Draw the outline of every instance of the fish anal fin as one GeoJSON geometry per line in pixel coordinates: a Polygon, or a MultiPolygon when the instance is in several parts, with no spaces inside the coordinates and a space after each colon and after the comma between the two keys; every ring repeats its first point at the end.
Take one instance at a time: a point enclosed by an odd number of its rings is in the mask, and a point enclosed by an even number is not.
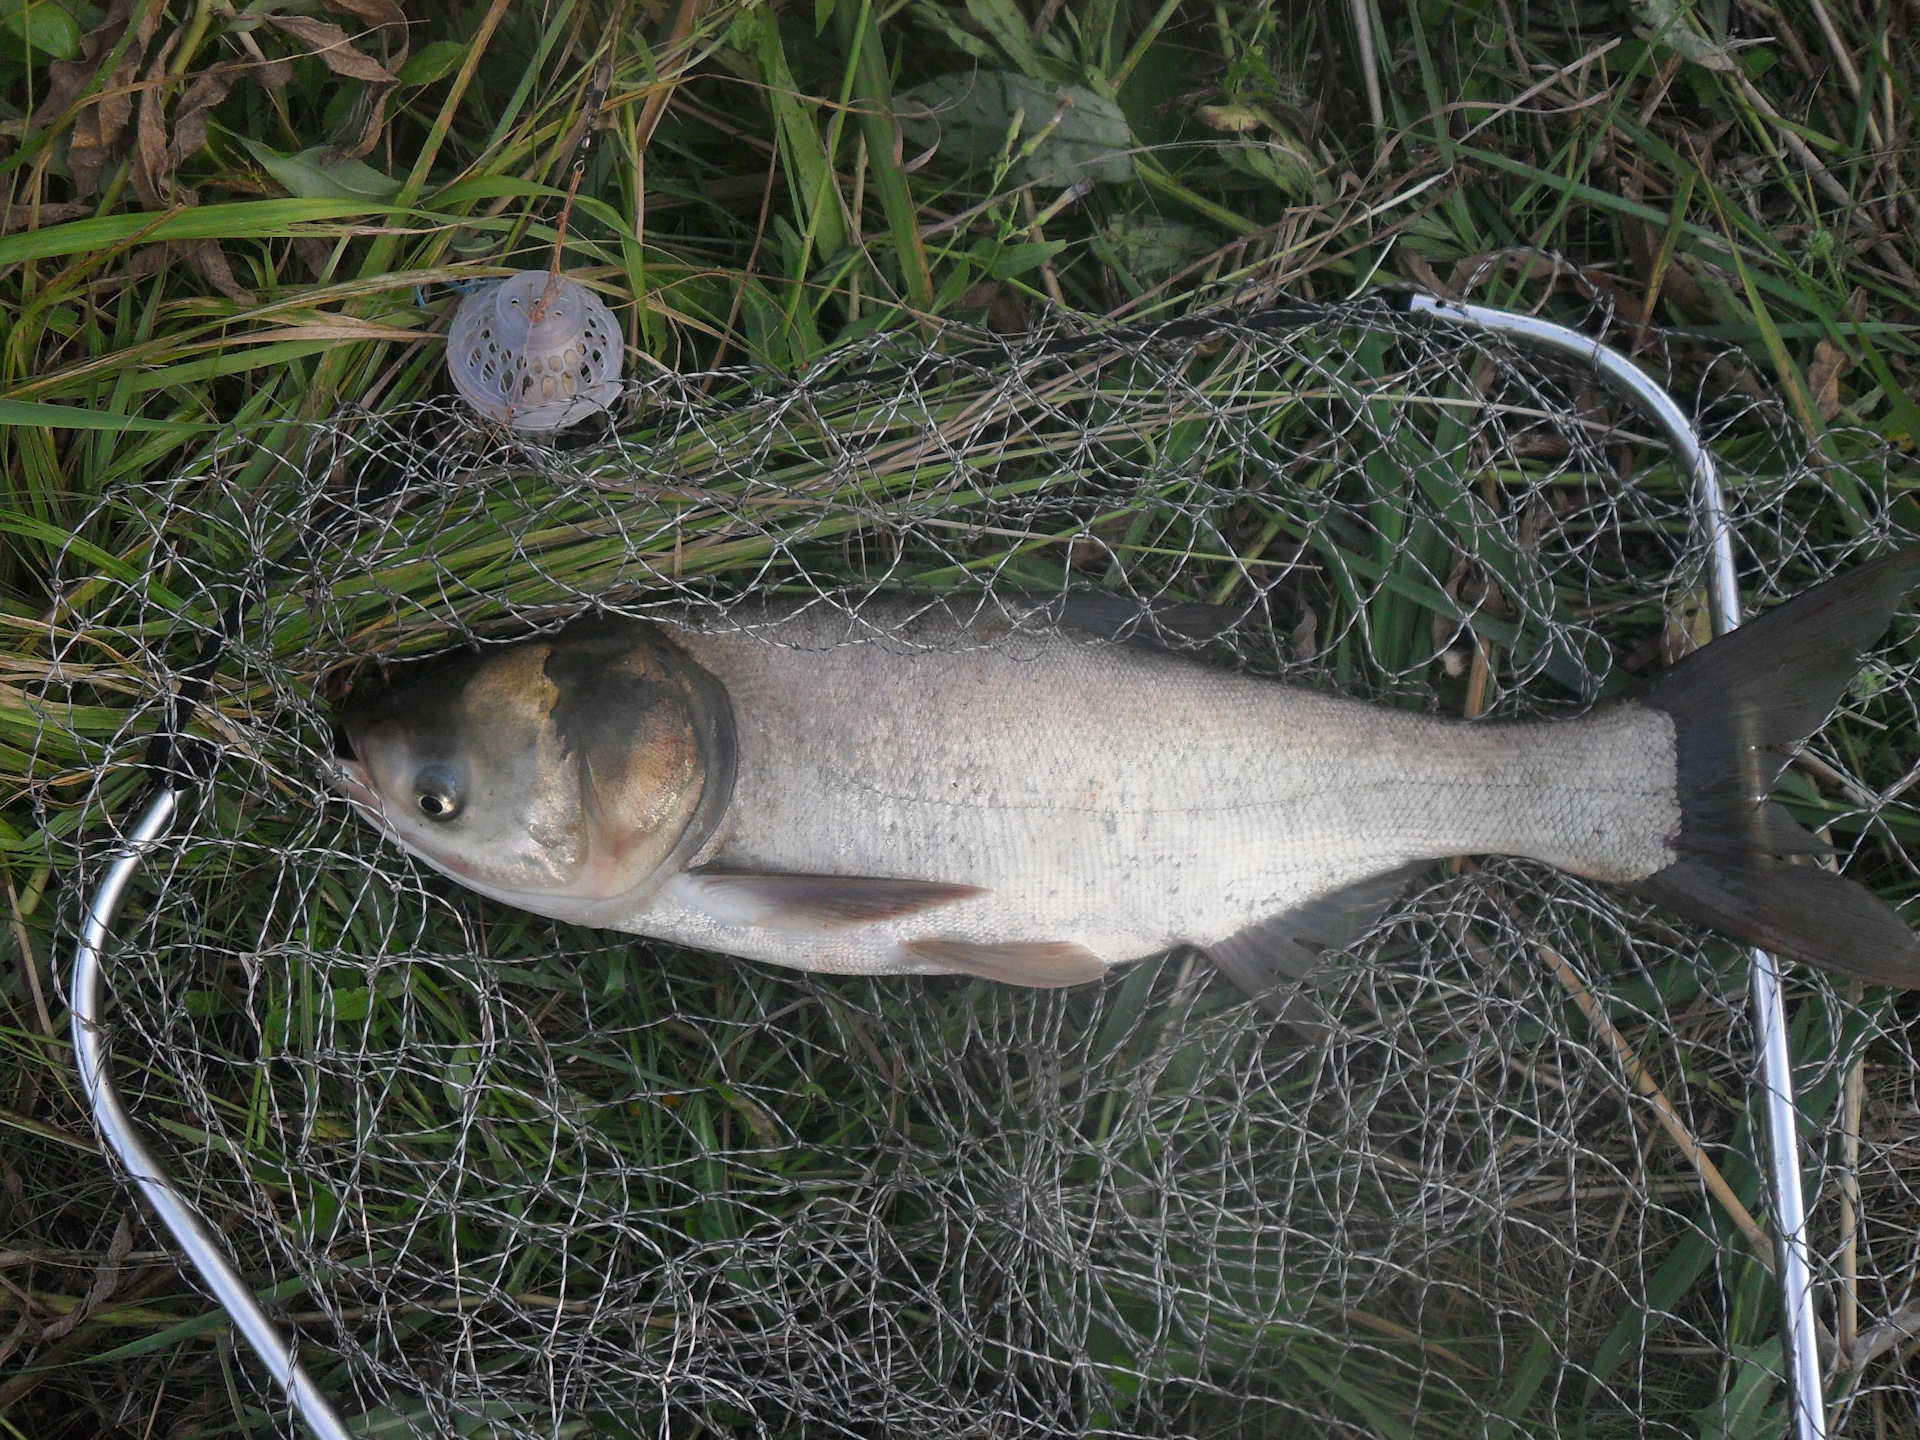
{"type": "Polygon", "coordinates": [[[1315,992],[1316,982],[1332,971],[1322,952],[1345,949],[1366,933],[1429,865],[1424,862],[1378,875],[1299,905],[1202,948],[1217,968],[1275,1019],[1315,1044],[1328,1034],[1331,1023],[1315,992]]]}
{"type": "Polygon", "coordinates": [[[758,872],[702,868],[683,875],[682,895],[724,922],[774,929],[824,931],[895,919],[959,902],[987,892],[970,885],[893,878],[758,872]]]}
{"type": "Polygon", "coordinates": [[[1283,914],[1202,948],[1215,967],[1273,1018],[1309,1043],[1319,1043],[1329,1032],[1329,1019],[1314,990],[1313,975],[1319,963],[1319,953],[1290,936],[1284,923],[1289,917],[1283,914]]]}
{"type": "Polygon", "coordinates": [[[1075,943],[1063,941],[1038,941],[983,943],[930,938],[904,942],[901,948],[910,959],[928,971],[938,973],[964,973],[991,980],[1042,988],[1069,986],[1100,978],[1109,968],[1094,953],[1075,943]]]}

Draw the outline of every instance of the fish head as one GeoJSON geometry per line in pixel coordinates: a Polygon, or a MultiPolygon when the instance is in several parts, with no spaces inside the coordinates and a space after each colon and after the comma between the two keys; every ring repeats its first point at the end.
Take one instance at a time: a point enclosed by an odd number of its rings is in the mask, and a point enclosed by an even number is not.
{"type": "Polygon", "coordinates": [[[586,622],[549,637],[510,645],[348,707],[340,718],[353,758],[341,760],[335,784],[364,815],[429,864],[482,893],[550,916],[591,924],[613,923],[631,914],[702,848],[718,827],[731,796],[736,751],[731,711],[724,688],[658,628],[636,622],[586,622]]]}

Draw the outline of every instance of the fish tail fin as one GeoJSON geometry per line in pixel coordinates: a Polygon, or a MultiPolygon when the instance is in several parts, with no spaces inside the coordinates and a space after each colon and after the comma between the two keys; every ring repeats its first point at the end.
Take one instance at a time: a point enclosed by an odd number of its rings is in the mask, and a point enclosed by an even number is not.
{"type": "Polygon", "coordinates": [[[1674,723],[1678,798],[1682,819],[1675,862],[1632,887],[1662,905],[1754,945],[1876,984],[1920,988],[1920,938],[1895,911],[1858,883],[1789,857],[1831,852],[1783,808],[1765,799],[1794,745],[1823,722],[1858,669],[1862,653],[1886,630],[1900,601],[1920,580],[1920,550],[1907,550],[1868,564],[1805,593],[1695,652],[1634,695],[1639,703],[1666,712],[1674,723]]]}

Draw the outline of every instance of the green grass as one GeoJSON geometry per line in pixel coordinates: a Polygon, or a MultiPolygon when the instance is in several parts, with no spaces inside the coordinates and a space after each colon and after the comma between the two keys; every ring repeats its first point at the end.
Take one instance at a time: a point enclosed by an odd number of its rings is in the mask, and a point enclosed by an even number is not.
{"type": "MultiPolygon", "coordinates": [[[[1202,600],[1274,587],[1237,650],[1391,702],[1458,713],[1468,681],[1436,663],[1463,622],[1492,648],[1495,704],[1515,713],[1597,693],[1657,664],[1670,570],[1685,548],[1684,490],[1654,444],[1580,442],[1581,378],[1414,344],[1350,311],[1270,365],[1255,344],[1099,348],[1035,365],[1029,394],[983,424],[989,381],[944,321],[1018,331],[1069,311],[1136,322],[1420,284],[1611,330],[1700,400],[1738,493],[1756,596],[1789,593],[1860,540],[1920,532],[1915,56],[1910,6],[1833,0],[1833,41],[1807,7],[1698,6],[1665,41],[1625,1],[1374,5],[1384,125],[1374,131],[1347,7],[1120,3],[406,5],[405,40],[378,3],[272,11],[344,27],[360,60],[323,61],[298,31],[222,5],[162,6],[146,39],[80,1],[0,6],[0,477],[0,1187],[0,1427],[25,1436],[271,1434],[216,1321],[148,1236],[88,1308],[127,1197],[98,1158],[70,1070],[60,986],[81,866],[136,795],[158,661],[180,668],[257,569],[202,732],[226,757],[160,904],[149,882],[131,907],[124,1075],[141,1114],[224,1195],[250,1273],[299,1319],[322,1383],[343,1393],[389,1366],[377,1433],[400,1433],[434,1358],[469,1344],[498,1423],[541,1429],[546,1400],[517,1365],[589,1276],[621,1274],[606,1365],[666,1365],[687,1343],[685,1307],[647,1289],[646,1253],[707,1277],[699,1314],[727,1341],[797,1344],[790,1389],[758,1417],[774,1433],[820,1433],[806,1390],[843,1362],[807,1345],[873,1343],[918,1356],[923,1397],[1075,1427],[1233,1433],[1757,1436],[1778,1433],[1772,1286],[1678,1160],[1636,1128],[1579,1013],[1540,973],[1508,901],[1611,980],[1603,997],[1749,1204],[1756,1203],[1736,956],[1724,945],[1640,952],[1662,925],[1496,865],[1388,938],[1425,970],[1366,969],[1348,988],[1364,1032],[1335,1072],[1271,1045],[1226,994],[1180,989],[1172,964],[1044,1002],[972,985],[808,983],[696,955],[655,955],[478,904],[412,872],[305,792],[333,698],[383,665],[671,580],[700,595],[779,585],[1109,587],[1202,600]],[[563,257],[615,307],[634,373],[660,386],[623,441],[454,483],[487,457],[473,439],[427,456],[390,512],[379,465],[316,468],[301,448],[322,421],[386,446],[448,392],[440,346],[459,284],[549,260],[587,94],[610,74],[563,257]],[[985,116],[986,159],[895,138],[894,97],[975,65],[1079,97],[1062,115],[985,116]],[[1147,1197],[1169,1172],[1206,1178],[1227,1209],[1297,1229],[1285,1257],[1195,1209],[1154,1241],[1147,1197]],[[1078,1359],[1026,1352],[999,1315],[1085,1314],[1078,1359]],[[1609,1172],[1567,1175],[1553,1129],[1476,1130],[1518,1112],[1596,1133],[1609,1172]],[[765,1259],[790,1234],[825,1258],[804,1305],[787,1307],[765,1259]],[[861,1253],[865,1204],[886,1238],[872,1310],[826,1271],[861,1253]],[[1103,164],[1085,195],[1033,177],[1071,133],[1103,164]],[[1474,417],[1489,392],[1532,444],[1487,452],[1474,417]],[[1143,1255],[1195,1277],[1173,1302],[1142,1280],[1143,1255]],[[837,376],[804,414],[781,399],[801,371],[837,376]],[[1517,1222],[1434,1180],[1481,1175],[1517,1222]],[[1209,427],[1156,400],[1180,392],[1231,418],[1209,427]],[[456,1256],[483,1323],[471,1330],[447,1279],[456,1256]],[[1628,1181],[1667,1197],[1610,1222],[1628,1181]],[[984,1208],[963,1245],[948,1232],[957,1198],[984,1208]],[[736,374],[678,389],[666,377],[719,364],[736,374]],[[1311,663],[1274,637],[1312,621],[1311,663]],[[1065,482],[1125,476],[1122,502],[1065,482]],[[234,65],[286,59],[279,88],[234,65]],[[335,1263],[317,1299],[302,1264],[335,1263]]],[[[1910,1010],[1808,983],[1795,992],[1805,1109],[1831,1164],[1845,1067],[1859,1054],[1891,1118],[1869,1119],[1861,1304],[1882,1315],[1905,1299],[1914,1215],[1897,1118],[1913,1091],[1910,1010]]],[[[1920,810],[1865,805],[1792,771],[1781,796],[1895,903],[1912,899],[1920,810]]],[[[1912,765],[1912,635],[1899,634],[1880,675],[1815,752],[1878,792],[1912,765]]],[[[1848,1434],[1912,1435],[1911,1360],[1895,1350],[1849,1378],[1848,1434]]],[[[599,1400],[566,1423],[652,1435],[663,1413],[599,1400]]],[[[721,1398],[676,1411],[677,1434],[745,1427],[721,1398]]],[[[1832,1183],[1814,1214],[1819,1247],[1839,1247],[1832,1183]]]]}

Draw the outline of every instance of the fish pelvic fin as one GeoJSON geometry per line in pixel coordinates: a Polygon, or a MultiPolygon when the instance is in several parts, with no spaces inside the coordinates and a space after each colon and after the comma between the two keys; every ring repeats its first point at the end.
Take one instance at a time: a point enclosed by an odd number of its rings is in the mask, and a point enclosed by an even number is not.
{"type": "Polygon", "coordinates": [[[1043,988],[1059,988],[1098,979],[1107,972],[1107,965],[1086,948],[1069,941],[1042,941],[979,943],[928,938],[904,942],[900,948],[911,964],[926,973],[961,973],[1001,982],[1043,988]]]}
{"type": "Polygon", "coordinates": [[[1268,918],[1230,936],[1201,947],[1217,968],[1275,1020],[1305,1043],[1318,1044],[1329,1036],[1333,1025],[1316,992],[1336,970],[1324,955],[1348,948],[1368,931],[1432,864],[1423,862],[1380,874],[1268,918]]]}
{"type": "Polygon", "coordinates": [[[1920,986],[1920,939],[1896,912],[1858,883],[1791,857],[1830,850],[1779,806],[1764,800],[1789,757],[1785,752],[1824,722],[1857,671],[1864,651],[1885,632],[1899,603],[1920,580],[1920,548],[1886,556],[1796,597],[1693,653],[1630,697],[1668,714],[1674,724],[1677,796],[1682,820],[1673,863],[1630,887],[1658,903],[1751,944],[1872,983],[1908,988],[1920,986]]]}

